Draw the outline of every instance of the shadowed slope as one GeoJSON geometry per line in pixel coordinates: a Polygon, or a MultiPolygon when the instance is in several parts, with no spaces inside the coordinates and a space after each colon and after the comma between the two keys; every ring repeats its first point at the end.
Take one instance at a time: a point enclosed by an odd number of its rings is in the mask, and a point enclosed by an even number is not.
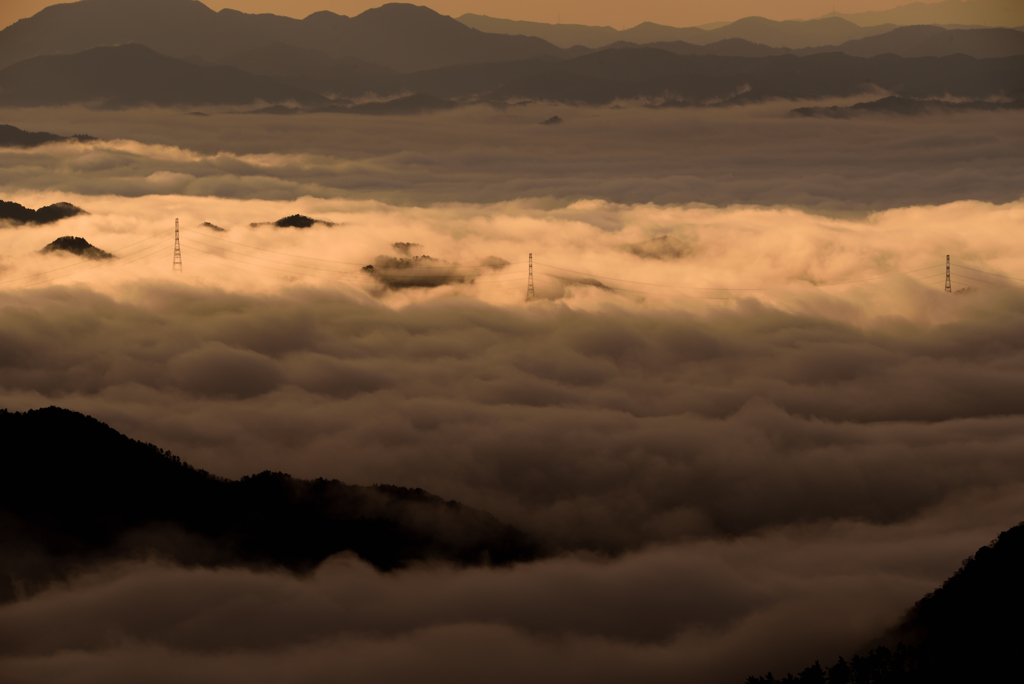
{"type": "Polygon", "coordinates": [[[292,84],[314,93],[345,97],[359,96],[370,92],[382,95],[395,93],[401,90],[400,77],[390,70],[365,61],[352,58],[332,58],[320,51],[301,48],[279,42],[231,55],[223,59],[221,63],[255,74],[272,78],[280,82],[292,84]]]}
{"type": "Polygon", "coordinates": [[[333,480],[299,480],[282,473],[264,472],[233,482],[196,469],[152,445],[140,443],[87,416],[53,407],[24,413],[0,412],[0,433],[5,443],[0,462],[0,562],[6,586],[0,587],[0,598],[11,598],[19,585],[31,590],[66,575],[84,563],[157,554],[185,564],[279,566],[298,571],[310,570],[330,555],[350,550],[379,569],[398,568],[415,561],[436,560],[468,565],[525,561],[538,557],[538,547],[522,533],[487,514],[415,489],[383,485],[359,488],[333,480]]]}
{"type": "Polygon", "coordinates": [[[150,105],[160,106],[214,104],[246,105],[256,101],[279,102],[292,100],[310,105],[327,103],[324,98],[264,77],[243,72],[228,66],[201,66],[164,56],[141,44],[94,48],[74,55],[36,57],[0,70],[0,104],[11,106],[43,106],[76,103],[97,103],[107,107],[150,105]]]}
{"type": "Polygon", "coordinates": [[[772,684],[776,682],[800,682],[806,684],[869,684],[875,682],[890,684],[957,684],[969,682],[1002,682],[1021,681],[1024,667],[1018,656],[1024,632],[1020,616],[1024,610],[1024,522],[999,535],[992,545],[981,548],[941,587],[918,602],[899,626],[891,630],[864,656],[856,656],[849,661],[842,658],[832,667],[823,668],[816,662],[795,677],[779,680],[770,675],[748,678],[747,684],[772,684]]]}

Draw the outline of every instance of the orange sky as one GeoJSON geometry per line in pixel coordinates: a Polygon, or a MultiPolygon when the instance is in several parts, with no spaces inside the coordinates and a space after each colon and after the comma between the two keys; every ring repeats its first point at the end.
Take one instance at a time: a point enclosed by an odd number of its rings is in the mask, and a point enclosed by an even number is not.
{"type": "MultiPolygon", "coordinates": [[[[619,0],[431,0],[423,3],[442,13],[457,16],[468,12],[506,18],[548,22],[578,23],[613,26],[621,28],[647,21],[679,26],[691,26],[717,21],[733,20],[746,16],[757,15],[775,19],[803,19],[817,17],[834,9],[844,13],[887,9],[907,3],[911,0],[791,0],[718,0],[712,3],[705,0],[619,0]]],[[[342,14],[352,15],[381,4],[383,0],[210,0],[204,3],[215,9],[230,7],[248,12],[266,12],[301,17],[318,10],[327,9],[342,14]]],[[[51,0],[1,0],[0,5],[0,26],[5,26],[55,3],[51,0]]]]}

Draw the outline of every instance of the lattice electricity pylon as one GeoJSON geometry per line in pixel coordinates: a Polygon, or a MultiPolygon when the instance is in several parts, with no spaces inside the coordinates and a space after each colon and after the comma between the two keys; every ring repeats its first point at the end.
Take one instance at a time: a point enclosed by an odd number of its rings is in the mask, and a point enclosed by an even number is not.
{"type": "Polygon", "coordinates": [[[950,257],[948,254],[946,257],[945,288],[945,292],[950,293],[952,292],[951,286],[950,269],[950,257]]]}
{"type": "Polygon", "coordinates": [[[532,252],[529,256],[528,285],[526,297],[526,301],[532,301],[535,297],[534,284],[532,252]]]}
{"type": "Polygon", "coordinates": [[[179,223],[177,217],[175,220],[175,228],[174,251],[173,256],[172,271],[183,271],[180,247],[179,234],[179,223]]]}

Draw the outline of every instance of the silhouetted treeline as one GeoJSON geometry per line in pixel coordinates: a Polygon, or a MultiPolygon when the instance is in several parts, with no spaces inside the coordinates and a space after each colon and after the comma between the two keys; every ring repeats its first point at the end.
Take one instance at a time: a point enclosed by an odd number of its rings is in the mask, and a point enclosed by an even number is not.
{"type": "Polygon", "coordinates": [[[20,147],[29,148],[52,142],[73,141],[84,142],[96,139],[90,136],[80,134],[71,136],[63,136],[46,132],[29,132],[10,125],[0,125],[0,147],[20,147]]]}
{"type": "Polygon", "coordinates": [[[822,667],[818,661],[794,675],[777,678],[771,673],[748,677],[747,684],[799,683],[806,684],[954,684],[1024,682],[1024,661],[1019,656],[1024,639],[1024,532],[1023,523],[999,535],[992,545],[984,547],[964,562],[960,570],[937,590],[917,603],[901,623],[876,642],[865,655],[856,655],[848,661],[841,657],[830,667],[822,667]]]}
{"type": "Polygon", "coordinates": [[[113,258],[112,254],[96,247],[83,238],[71,236],[63,236],[53,241],[44,247],[41,251],[42,253],[65,252],[93,259],[106,259],[113,258]]]}
{"type": "Polygon", "coordinates": [[[140,443],[87,416],[53,407],[24,413],[0,412],[0,432],[4,444],[0,461],[0,579],[0,598],[9,599],[24,591],[32,591],[85,565],[115,558],[138,558],[155,554],[184,564],[280,566],[299,572],[311,570],[329,556],[348,549],[383,571],[421,560],[436,560],[468,565],[510,563],[535,559],[540,547],[521,532],[485,513],[416,489],[382,485],[363,487],[326,479],[300,480],[279,472],[265,472],[231,481],[197,469],[153,445],[140,443]]]}
{"type": "Polygon", "coordinates": [[[61,202],[45,206],[37,210],[30,209],[18,203],[0,200],[0,221],[4,220],[18,224],[48,224],[83,213],[82,209],[66,202],[61,202]]]}
{"type": "Polygon", "coordinates": [[[803,107],[792,110],[792,114],[809,117],[850,118],[859,114],[872,113],[907,115],[918,115],[934,113],[951,113],[971,111],[986,111],[1019,110],[1024,109],[1024,99],[1009,101],[996,101],[976,100],[964,102],[951,102],[943,100],[929,99],[924,100],[889,96],[875,101],[858,103],[851,106],[811,107],[803,107]]]}

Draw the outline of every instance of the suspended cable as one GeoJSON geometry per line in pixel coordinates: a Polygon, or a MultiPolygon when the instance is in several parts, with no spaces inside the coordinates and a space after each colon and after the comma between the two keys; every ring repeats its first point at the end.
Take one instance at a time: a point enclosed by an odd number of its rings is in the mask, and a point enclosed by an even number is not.
{"type": "Polygon", "coordinates": [[[901,275],[906,275],[938,267],[944,268],[945,264],[940,264],[910,271],[901,272],[880,276],[857,280],[823,284],[816,285],[816,287],[827,287],[873,281],[892,278],[901,275]]]}
{"type": "MultiPolygon", "coordinates": [[[[93,264],[92,267],[78,271],[90,270],[97,265],[95,259],[85,258],[64,266],[37,273],[1,281],[0,284],[4,284],[37,277],[85,264],[93,264]]],[[[161,235],[168,233],[171,229],[165,229],[158,233],[121,247],[117,250],[112,251],[116,260],[128,255],[120,255],[115,253],[150,240],[161,235]]],[[[51,279],[44,282],[49,282],[56,279],[51,279]]]]}
{"type": "MultiPolygon", "coordinates": [[[[163,245],[152,245],[130,253],[125,256],[130,256],[148,250],[154,250],[136,260],[121,261],[127,257],[118,257],[116,261],[108,260],[104,259],[100,260],[89,260],[91,265],[73,272],[63,274],[32,283],[33,286],[45,284],[69,277],[75,276],[100,267],[113,268],[122,265],[126,265],[145,258],[159,254],[159,249],[163,249],[163,245]]],[[[38,277],[44,274],[37,274],[33,276],[26,276],[19,279],[38,277]]]]}
{"type": "MultiPolygon", "coordinates": [[[[281,272],[296,276],[307,276],[314,275],[307,272],[292,270],[259,264],[252,263],[238,259],[235,259],[225,255],[207,251],[199,246],[194,244],[186,248],[223,260],[230,261],[254,268],[259,268],[281,272]]],[[[343,272],[333,271],[333,273],[345,275],[359,275],[360,271],[343,272]]],[[[351,282],[361,282],[361,280],[356,280],[341,278],[333,278],[336,280],[351,282]]],[[[247,258],[258,258],[247,255],[241,255],[247,258]]]]}
{"type": "Polygon", "coordinates": [[[536,265],[585,276],[597,279],[611,280],[615,281],[641,285],[672,288],[676,289],[699,290],[730,291],[762,291],[767,288],[717,288],[697,287],[673,285],[660,283],[652,283],[636,281],[606,276],[597,275],[556,266],[534,261],[536,265]]]}
{"type": "Polygon", "coordinates": [[[955,280],[968,280],[974,282],[995,285],[999,286],[1000,285],[1004,286],[1009,284],[1004,283],[982,280],[960,274],[953,278],[955,280]]]}
{"type": "Polygon", "coordinates": [[[1024,282],[1024,279],[1018,278],[1013,277],[995,273],[983,271],[958,264],[950,264],[954,267],[976,272],[992,276],[1013,280],[1024,282]]]}
{"type": "MultiPolygon", "coordinates": [[[[246,248],[294,258],[311,260],[323,262],[357,266],[363,266],[366,264],[312,257],[287,253],[228,240],[211,235],[197,233],[189,229],[183,229],[182,231],[200,239],[209,239],[246,248]]],[[[422,266],[417,266],[417,268],[443,269],[450,268],[474,268],[476,267],[422,266]]],[[[516,262],[505,265],[515,265],[524,264],[527,262],[516,262]]]]}
{"type": "MultiPolygon", "coordinates": [[[[282,262],[250,254],[246,254],[214,245],[210,245],[199,241],[190,243],[190,246],[194,248],[198,244],[204,246],[229,252],[248,259],[253,259],[281,265],[290,266],[341,274],[348,274],[357,273],[360,271],[341,271],[310,265],[282,262]]],[[[212,251],[207,253],[216,256],[212,251]]]]}

